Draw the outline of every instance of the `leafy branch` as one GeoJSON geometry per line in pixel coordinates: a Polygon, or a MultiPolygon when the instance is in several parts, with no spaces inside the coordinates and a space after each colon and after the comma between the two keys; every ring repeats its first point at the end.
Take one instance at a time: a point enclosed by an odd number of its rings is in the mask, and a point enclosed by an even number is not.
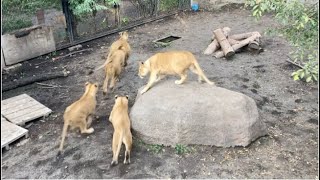
{"type": "Polygon", "coordinates": [[[280,23],[280,27],[273,29],[269,29],[268,33],[273,33],[280,34],[285,37],[292,46],[296,48],[289,54],[293,57],[294,62],[304,67],[297,71],[292,73],[293,79],[296,80],[303,80],[307,82],[311,82],[318,81],[318,56],[319,54],[317,50],[318,48],[318,8],[317,3],[310,5],[305,4],[298,0],[293,0],[289,1],[283,0],[246,0],[246,6],[252,7],[252,15],[258,20],[266,13],[270,13],[270,12],[275,14],[275,19],[280,23]]]}

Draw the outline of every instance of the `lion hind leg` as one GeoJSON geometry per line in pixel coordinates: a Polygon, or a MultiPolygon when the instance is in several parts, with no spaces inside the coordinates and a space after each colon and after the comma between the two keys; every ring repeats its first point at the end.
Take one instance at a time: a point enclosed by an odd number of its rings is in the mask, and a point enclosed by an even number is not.
{"type": "Polygon", "coordinates": [[[191,65],[189,69],[194,73],[198,75],[198,82],[202,83],[200,82],[204,81],[203,76],[202,78],[201,73],[200,75],[196,68],[192,65],[192,67],[191,65]]]}
{"type": "Polygon", "coordinates": [[[182,72],[182,73],[178,75],[182,78],[180,80],[176,80],[175,83],[176,84],[180,85],[180,84],[184,83],[187,78],[187,73],[186,72],[182,72]]]}
{"type": "Polygon", "coordinates": [[[117,165],[118,163],[118,159],[119,155],[122,142],[122,134],[118,133],[119,132],[114,132],[113,137],[112,148],[113,154],[112,163],[111,161],[111,166],[117,165]]]}
{"type": "Polygon", "coordinates": [[[124,137],[123,141],[125,145],[126,150],[125,151],[125,155],[124,164],[129,164],[130,162],[130,157],[132,146],[132,136],[130,132],[129,132],[126,137],[124,137]]]}
{"type": "Polygon", "coordinates": [[[92,127],[88,129],[87,130],[87,126],[86,119],[83,119],[80,123],[79,125],[80,131],[82,134],[90,134],[94,132],[94,129],[92,127]]]}
{"type": "Polygon", "coordinates": [[[103,86],[103,94],[105,95],[107,93],[108,89],[108,82],[109,78],[106,72],[106,76],[103,86]]]}
{"type": "Polygon", "coordinates": [[[91,115],[90,114],[87,118],[87,127],[88,129],[91,125],[93,120],[93,116],[91,115]]]}

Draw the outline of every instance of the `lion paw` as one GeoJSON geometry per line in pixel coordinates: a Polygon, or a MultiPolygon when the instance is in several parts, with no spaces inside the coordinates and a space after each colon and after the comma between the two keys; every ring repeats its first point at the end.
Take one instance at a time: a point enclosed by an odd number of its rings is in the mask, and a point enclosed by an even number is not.
{"type": "Polygon", "coordinates": [[[94,132],[94,129],[92,128],[90,128],[86,131],[91,134],[92,133],[94,132]]]}
{"type": "Polygon", "coordinates": [[[111,164],[111,166],[114,166],[118,164],[118,161],[112,161],[111,164]]]}

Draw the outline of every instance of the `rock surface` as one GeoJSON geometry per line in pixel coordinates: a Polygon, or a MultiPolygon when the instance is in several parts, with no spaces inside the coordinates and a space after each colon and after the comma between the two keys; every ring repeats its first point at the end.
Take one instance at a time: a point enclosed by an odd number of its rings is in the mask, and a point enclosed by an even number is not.
{"type": "Polygon", "coordinates": [[[249,97],[243,94],[207,84],[201,84],[197,82],[188,81],[182,85],[177,85],[171,80],[162,80],[144,94],[140,96],[141,87],[135,102],[130,112],[133,132],[148,143],[155,144],[161,144],[174,146],[177,144],[183,144],[187,145],[192,144],[211,145],[223,147],[238,146],[246,146],[259,137],[267,134],[265,124],[259,118],[257,107],[255,101],[249,97]]]}

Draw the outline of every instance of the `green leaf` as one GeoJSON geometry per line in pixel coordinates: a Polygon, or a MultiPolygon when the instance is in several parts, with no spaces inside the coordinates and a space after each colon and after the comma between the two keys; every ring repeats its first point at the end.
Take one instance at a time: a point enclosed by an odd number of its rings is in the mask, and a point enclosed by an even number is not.
{"type": "Polygon", "coordinates": [[[299,76],[298,75],[294,75],[293,77],[294,81],[299,80],[299,76]]]}
{"type": "Polygon", "coordinates": [[[312,76],[314,80],[314,81],[318,81],[318,77],[316,75],[312,75],[312,76]]]}
{"type": "Polygon", "coordinates": [[[310,77],[307,77],[306,82],[310,82],[312,80],[312,76],[308,76],[310,77]]]}

